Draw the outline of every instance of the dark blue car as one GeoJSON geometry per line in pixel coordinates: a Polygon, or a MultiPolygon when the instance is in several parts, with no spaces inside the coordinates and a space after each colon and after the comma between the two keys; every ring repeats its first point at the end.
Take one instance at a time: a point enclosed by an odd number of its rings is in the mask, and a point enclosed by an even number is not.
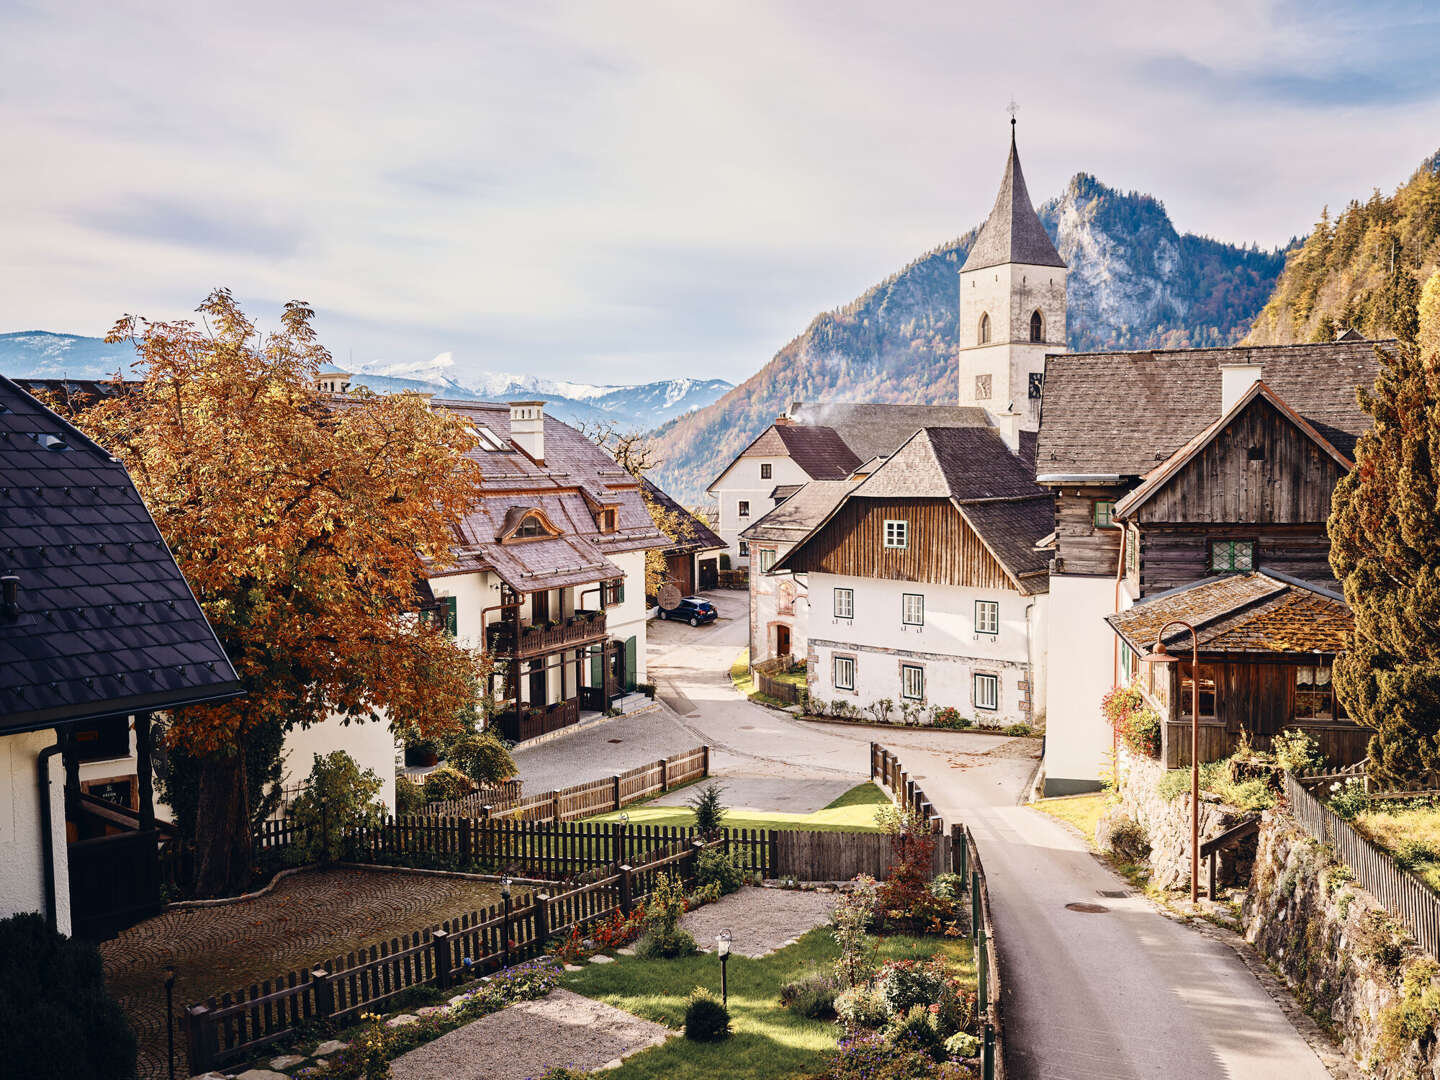
{"type": "Polygon", "coordinates": [[[692,626],[696,626],[714,621],[718,617],[718,613],[714,605],[700,597],[691,596],[682,598],[676,606],[670,609],[660,608],[658,614],[660,619],[686,621],[692,626]]]}

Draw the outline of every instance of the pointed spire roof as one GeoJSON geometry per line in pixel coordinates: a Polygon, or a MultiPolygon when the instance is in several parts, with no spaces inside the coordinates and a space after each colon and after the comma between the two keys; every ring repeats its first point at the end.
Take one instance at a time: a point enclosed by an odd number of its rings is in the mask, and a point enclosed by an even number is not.
{"type": "Polygon", "coordinates": [[[1012,263],[1061,267],[1065,265],[1036,214],[1027,189],[1018,156],[1012,119],[1012,141],[1004,177],[992,211],[971,248],[962,270],[968,271],[1012,263]]]}

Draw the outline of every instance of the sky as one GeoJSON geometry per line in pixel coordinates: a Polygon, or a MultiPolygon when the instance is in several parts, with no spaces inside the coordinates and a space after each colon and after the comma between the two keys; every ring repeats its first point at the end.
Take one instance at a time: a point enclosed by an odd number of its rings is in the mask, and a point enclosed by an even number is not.
{"type": "Polygon", "coordinates": [[[1075,171],[1161,198],[1178,229],[1269,248],[1309,231],[1321,208],[1394,187],[1440,145],[1440,81],[1433,77],[1440,13],[1421,4],[996,4],[897,2],[424,2],[77,3],[0,1],[0,332],[36,329],[102,335],[120,314],[185,318],[212,287],[227,286],[263,323],[291,298],[312,303],[321,336],[340,364],[423,364],[449,353],[457,379],[482,368],[614,384],[677,376],[747,378],[821,311],[844,304],[918,255],[984,220],[1003,171],[1012,97],[1029,189],[1038,202],[1059,193],[1075,171]]]}

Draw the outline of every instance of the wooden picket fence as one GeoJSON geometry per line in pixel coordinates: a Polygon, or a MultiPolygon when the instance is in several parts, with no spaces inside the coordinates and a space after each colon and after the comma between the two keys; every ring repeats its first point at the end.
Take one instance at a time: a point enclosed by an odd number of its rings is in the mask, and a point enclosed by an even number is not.
{"type": "Polygon", "coordinates": [[[641,865],[622,864],[601,878],[569,889],[531,893],[514,902],[496,905],[403,935],[381,944],[190,1006],[185,1012],[190,1072],[199,1074],[245,1059],[292,1034],[301,1024],[351,1022],[362,1013],[382,1009],[386,1001],[415,986],[433,985],[445,990],[465,978],[482,975],[544,953],[549,942],[620,912],[627,914],[653,891],[660,874],[677,873],[686,883],[693,881],[697,855],[706,848],[722,845],[725,840],[678,842],[641,865]]]}
{"type": "Polygon", "coordinates": [[[943,830],[943,820],[918,784],[909,777],[896,755],[877,743],[871,742],[870,747],[870,772],[871,780],[885,790],[897,804],[907,805],[930,821],[934,831],[939,832],[943,830]]]}
{"type": "Polygon", "coordinates": [[[1291,815],[1315,838],[1334,847],[1337,858],[1351,869],[1358,881],[1394,915],[1404,921],[1419,944],[1433,956],[1440,958],[1440,898],[1411,873],[1397,866],[1392,857],[1362,835],[1306,789],[1303,784],[1287,773],[1285,777],[1285,787],[1291,815]]]}
{"type": "Polygon", "coordinates": [[[458,799],[430,803],[421,812],[427,815],[450,817],[501,818],[529,821],[566,821],[619,810],[626,805],[667,791],[673,787],[710,776],[710,748],[701,746],[621,773],[561,789],[497,799],[490,791],[477,792],[458,799]]]}
{"type": "Polygon", "coordinates": [[[792,662],[790,656],[783,656],[760,662],[752,666],[756,690],[769,697],[790,704],[799,704],[801,697],[801,687],[794,683],[776,677],[789,670],[792,662]]]}

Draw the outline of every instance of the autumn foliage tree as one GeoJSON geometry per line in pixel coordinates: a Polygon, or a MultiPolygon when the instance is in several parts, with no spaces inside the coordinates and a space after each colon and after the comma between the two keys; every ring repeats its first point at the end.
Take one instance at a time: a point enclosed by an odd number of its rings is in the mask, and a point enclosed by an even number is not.
{"type": "MultiPolygon", "coordinates": [[[[597,423],[580,425],[581,432],[611,455],[619,465],[643,484],[647,473],[661,464],[652,439],[639,432],[621,432],[614,423],[597,423]]],[[[673,541],[680,542],[685,535],[685,526],[679,514],[655,498],[642,487],[642,499],[655,527],[673,541]]],[[[664,549],[650,549],[645,552],[646,580],[645,584],[647,596],[656,598],[661,587],[669,581],[669,565],[664,549]]]]}
{"type": "Polygon", "coordinates": [[[1382,367],[1374,388],[1361,394],[1361,403],[1375,422],[1357,443],[1355,468],[1336,486],[1330,519],[1331,563],[1355,616],[1355,633],[1349,648],[1336,659],[1335,686],[1351,717],[1376,729],[1370,744],[1371,773],[1384,781],[1403,783],[1440,768],[1440,464],[1440,277],[1437,273],[1425,285],[1417,314],[1397,321],[1412,328],[1411,336],[1382,351],[1382,367]]]}
{"type": "Polygon", "coordinates": [[[166,736],[173,757],[194,765],[193,818],[197,893],[213,896],[245,886],[250,872],[254,759],[275,764],[285,732],[338,714],[348,722],[379,722],[427,734],[447,735],[472,704],[482,662],[418,614],[417,586],[430,566],[448,561],[453,525],[479,498],[479,469],[466,455],[474,440],[457,418],[432,411],[419,395],[359,396],[335,403],[318,393],[315,376],[330,356],[316,339],[309,306],[290,302],[275,332],[263,336],[223,289],[200,305],[203,322],[150,323],[128,316],[117,323],[108,340],[134,340],[145,377],[132,391],[107,397],[75,418],[126,465],[246,688],[246,695],[230,703],[185,708],[172,715],[166,736]]]}

